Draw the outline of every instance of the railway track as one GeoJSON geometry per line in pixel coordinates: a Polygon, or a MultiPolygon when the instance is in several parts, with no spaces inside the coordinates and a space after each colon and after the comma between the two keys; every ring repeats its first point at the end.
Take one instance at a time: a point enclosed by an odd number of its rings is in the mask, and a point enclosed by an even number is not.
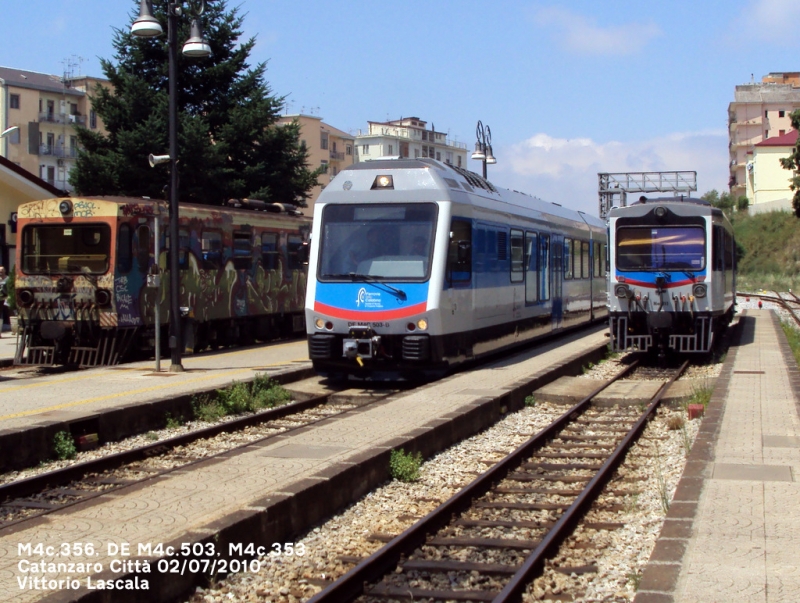
{"type": "MultiPolygon", "coordinates": [[[[598,388],[551,424],[454,496],[329,586],[310,599],[310,603],[420,599],[471,601],[518,601],[530,583],[544,568],[545,559],[550,558],[595,501],[623,459],[626,452],[654,414],[666,389],[686,368],[688,361],[672,374],[643,412],[633,408],[600,409],[591,407],[591,401],[608,383],[598,388]]],[[[581,573],[592,570],[591,566],[559,568],[565,573],[581,573]]],[[[637,366],[632,363],[614,377],[619,380],[637,366]]]]}
{"type": "MultiPolygon", "coordinates": [[[[20,480],[0,485],[0,531],[29,520],[120,489],[130,487],[166,474],[251,445],[292,429],[307,426],[355,408],[356,404],[328,404],[331,392],[260,412],[240,417],[147,445],[112,454],[20,480]],[[199,451],[192,448],[200,442],[204,442],[199,451]],[[247,432],[245,436],[235,436],[247,432]]],[[[388,391],[383,395],[376,395],[370,404],[392,393],[388,391]]]]}
{"type": "Polygon", "coordinates": [[[786,299],[778,292],[771,292],[775,295],[768,294],[750,293],[738,293],[738,295],[757,298],[762,300],[776,303],[787,311],[797,326],[800,327],[800,317],[797,313],[797,308],[794,308],[789,304],[792,303],[800,305],[800,299],[793,293],[788,293],[785,295],[791,295],[792,299],[786,299]]]}

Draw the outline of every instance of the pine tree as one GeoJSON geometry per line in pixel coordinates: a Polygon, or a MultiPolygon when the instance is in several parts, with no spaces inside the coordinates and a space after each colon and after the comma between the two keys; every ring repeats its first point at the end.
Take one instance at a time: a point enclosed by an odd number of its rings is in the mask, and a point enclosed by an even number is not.
{"type": "MultiPolygon", "coordinates": [[[[255,43],[254,37],[239,44],[243,20],[237,8],[228,10],[226,0],[207,0],[203,17],[204,33],[213,55],[205,59],[193,59],[178,53],[178,162],[180,201],[220,205],[230,198],[253,198],[304,206],[321,170],[311,171],[307,165],[308,153],[299,140],[300,129],[297,123],[280,127],[276,125],[286,97],[274,96],[265,81],[266,62],[251,68],[247,61],[255,43]]],[[[115,62],[103,59],[100,64],[111,88],[98,87],[91,105],[106,125],[107,136],[83,127],[77,127],[81,150],[69,181],[80,195],[110,194],[164,198],[169,179],[168,167],[149,168],[148,155],[168,154],[168,52],[166,34],[156,39],[142,39],[131,35],[127,29],[114,30],[115,62]]],[[[179,18],[178,44],[189,38],[189,18],[179,18]]],[[[166,30],[165,2],[156,2],[152,12],[166,30]]],[[[131,21],[138,15],[139,0],[133,0],[135,8],[131,21]]]]}

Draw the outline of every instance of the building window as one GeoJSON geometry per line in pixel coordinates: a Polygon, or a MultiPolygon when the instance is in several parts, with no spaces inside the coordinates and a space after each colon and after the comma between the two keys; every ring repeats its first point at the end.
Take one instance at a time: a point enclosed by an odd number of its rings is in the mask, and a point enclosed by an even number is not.
{"type": "Polygon", "coordinates": [[[441,161],[441,154],[440,152],[436,152],[436,159],[439,161],[441,161]]]}
{"type": "Polygon", "coordinates": [[[18,94],[10,94],[9,101],[9,108],[12,109],[20,109],[20,95],[18,94]]]}
{"type": "Polygon", "coordinates": [[[765,130],[764,133],[764,139],[770,138],[769,137],[769,130],[765,130]]]}
{"type": "Polygon", "coordinates": [[[446,152],[446,157],[445,162],[448,164],[452,165],[453,161],[453,152],[446,152]]]}
{"type": "Polygon", "coordinates": [[[19,128],[7,136],[9,144],[19,144],[20,142],[20,132],[21,131],[19,128]]]}
{"type": "Polygon", "coordinates": [[[768,112],[769,111],[765,110],[764,115],[765,118],[768,118],[768,112]]]}
{"type": "Polygon", "coordinates": [[[328,150],[328,134],[326,133],[321,133],[321,149],[324,150],[328,150]]]}
{"type": "Polygon", "coordinates": [[[367,144],[363,145],[362,146],[362,154],[364,155],[368,155],[369,153],[369,145],[367,144]]]}
{"type": "Polygon", "coordinates": [[[97,118],[95,110],[91,110],[90,113],[90,128],[92,129],[96,129],[97,127],[97,118]]]}
{"type": "Polygon", "coordinates": [[[784,136],[786,132],[786,131],[782,129],[780,130],[779,131],[779,136],[784,136]]]}
{"type": "Polygon", "coordinates": [[[457,165],[458,167],[462,167],[462,159],[461,155],[458,155],[457,158],[457,165]]]}
{"type": "Polygon", "coordinates": [[[352,145],[348,145],[350,144],[346,145],[346,155],[351,156],[352,154],[353,149],[352,145]]]}
{"type": "Polygon", "coordinates": [[[785,110],[779,110],[779,117],[781,118],[785,117],[785,110]]]}
{"type": "Polygon", "coordinates": [[[328,173],[328,161],[326,160],[321,160],[321,166],[323,169],[323,173],[328,173]]]}
{"type": "Polygon", "coordinates": [[[428,135],[427,131],[422,131],[422,139],[423,141],[427,141],[428,139],[428,135]]]}
{"type": "Polygon", "coordinates": [[[388,153],[386,153],[390,156],[393,155],[393,145],[388,145],[388,153]]]}

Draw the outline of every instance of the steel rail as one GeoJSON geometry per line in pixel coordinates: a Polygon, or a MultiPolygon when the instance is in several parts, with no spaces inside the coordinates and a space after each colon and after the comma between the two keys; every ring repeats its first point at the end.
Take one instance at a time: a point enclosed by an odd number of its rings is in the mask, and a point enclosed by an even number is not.
{"type": "Polygon", "coordinates": [[[550,424],[452,497],[334,582],[308,600],[307,603],[348,603],[365,593],[365,583],[376,582],[394,568],[402,556],[411,553],[425,542],[427,536],[446,526],[454,516],[469,508],[473,501],[483,495],[531,456],[533,452],[554,438],[564,427],[587,409],[592,399],[614,382],[625,376],[639,364],[636,360],[593,391],[550,424]]]}
{"type": "Polygon", "coordinates": [[[542,572],[546,557],[554,552],[561,543],[572,531],[591,503],[595,500],[624,459],[629,448],[639,437],[657,409],[664,394],[672,383],[684,372],[690,361],[686,360],[677,370],[675,374],[659,389],[646,410],[576,499],[558,520],[555,525],[545,536],[539,545],[524,562],[518,571],[494,599],[491,603],[508,603],[520,601],[529,583],[542,572]]]}
{"type": "MultiPolygon", "coordinates": [[[[774,295],[754,293],[738,293],[738,295],[743,295],[758,298],[767,301],[771,301],[777,303],[787,311],[798,326],[800,326],[800,317],[796,314],[795,309],[790,306],[789,303],[800,303],[800,301],[788,300],[782,298],[778,292],[772,292],[776,294],[774,295]]],[[[792,294],[796,299],[798,299],[796,295],[792,294]]]]}

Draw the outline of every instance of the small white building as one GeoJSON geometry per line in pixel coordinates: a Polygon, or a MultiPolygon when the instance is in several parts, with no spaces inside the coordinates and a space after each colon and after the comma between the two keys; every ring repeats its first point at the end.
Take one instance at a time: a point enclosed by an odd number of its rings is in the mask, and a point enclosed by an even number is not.
{"type": "Polygon", "coordinates": [[[458,167],[467,168],[467,145],[447,138],[445,133],[435,131],[433,124],[429,130],[426,123],[415,116],[387,122],[368,122],[368,132],[365,134],[360,131],[356,137],[356,162],[383,157],[399,156],[405,158],[433,158],[458,167]]]}
{"type": "Polygon", "coordinates": [[[785,134],[767,139],[754,145],[752,154],[747,154],[746,171],[746,194],[750,202],[749,209],[750,213],[760,213],[765,211],[784,210],[792,211],[792,199],[794,192],[789,188],[792,171],[785,169],[781,164],[780,159],[789,157],[796,143],[798,136],[798,130],[791,130],[785,134]]]}

